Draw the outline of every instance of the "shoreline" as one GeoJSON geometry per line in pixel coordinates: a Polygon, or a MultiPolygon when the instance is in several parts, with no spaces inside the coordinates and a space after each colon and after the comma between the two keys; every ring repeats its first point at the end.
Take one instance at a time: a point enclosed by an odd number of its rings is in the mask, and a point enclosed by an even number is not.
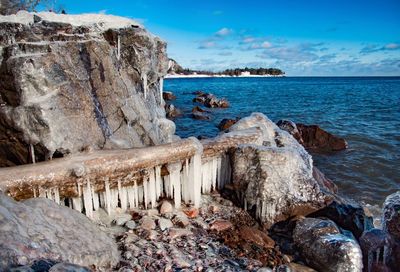
{"type": "Polygon", "coordinates": [[[211,75],[201,74],[191,75],[167,74],[164,79],[186,78],[252,78],[271,77],[285,77],[285,75],[242,75],[238,76],[220,75],[211,75]]]}

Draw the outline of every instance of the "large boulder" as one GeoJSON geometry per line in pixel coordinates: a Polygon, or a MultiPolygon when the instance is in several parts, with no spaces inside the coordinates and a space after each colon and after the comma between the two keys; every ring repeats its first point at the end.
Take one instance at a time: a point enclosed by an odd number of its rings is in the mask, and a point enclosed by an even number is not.
{"type": "Polygon", "coordinates": [[[240,204],[253,213],[266,227],[295,215],[306,215],[323,207],[332,200],[331,196],[318,182],[313,176],[313,165],[311,156],[304,149],[291,135],[277,127],[272,121],[262,114],[254,113],[249,117],[243,118],[230,128],[230,131],[242,130],[253,127],[257,127],[261,129],[263,136],[258,143],[241,145],[232,153],[232,167],[233,171],[232,178],[234,191],[240,200],[240,204]]]}
{"type": "Polygon", "coordinates": [[[50,200],[42,198],[37,198],[31,199],[21,202],[17,202],[0,192],[0,271],[4,271],[8,268],[21,265],[30,265],[36,260],[44,259],[60,262],[68,262],[86,266],[94,266],[98,268],[109,269],[119,262],[119,255],[116,244],[108,235],[103,232],[83,214],[69,208],[61,206],[50,200]]]}
{"type": "Polygon", "coordinates": [[[388,196],[385,201],[383,207],[383,230],[387,233],[390,238],[391,243],[387,247],[385,259],[386,264],[394,271],[398,270],[400,266],[400,191],[399,191],[388,196]]]}
{"type": "Polygon", "coordinates": [[[8,166],[32,162],[32,152],[36,161],[41,161],[54,157],[60,157],[70,153],[75,153],[87,148],[100,149],[129,148],[160,144],[170,141],[175,129],[174,123],[166,119],[161,90],[162,86],[162,77],[167,73],[168,65],[165,43],[149,33],[141,26],[132,20],[115,16],[94,14],[90,15],[64,15],[47,12],[29,13],[22,11],[15,15],[0,16],[0,166],[8,166]]]}
{"type": "Polygon", "coordinates": [[[301,254],[309,266],[319,271],[334,272],[361,272],[363,267],[361,249],[355,240],[340,233],[339,229],[333,221],[314,218],[305,218],[298,221],[294,230],[293,239],[301,254]]]}
{"type": "Polygon", "coordinates": [[[313,125],[297,124],[289,120],[280,120],[276,123],[280,128],[287,131],[301,144],[306,148],[318,152],[323,152],[338,151],[346,149],[348,146],[347,142],[344,139],[334,135],[324,130],[317,125],[313,125]]]}

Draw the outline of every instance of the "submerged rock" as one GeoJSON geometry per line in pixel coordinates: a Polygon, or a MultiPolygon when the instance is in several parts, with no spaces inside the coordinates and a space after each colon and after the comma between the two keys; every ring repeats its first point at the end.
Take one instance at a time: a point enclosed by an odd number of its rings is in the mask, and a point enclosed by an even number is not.
{"type": "Polygon", "coordinates": [[[164,91],[163,94],[163,99],[166,100],[170,101],[171,100],[175,100],[176,98],[176,97],[172,92],[164,91]]]}
{"type": "Polygon", "coordinates": [[[218,98],[214,95],[213,94],[200,92],[201,93],[194,94],[198,95],[193,99],[193,102],[201,103],[202,104],[209,108],[227,108],[229,107],[229,103],[226,99],[222,98],[218,98]]]}
{"type": "Polygon", "coordinates": [[[71,153],[76,153],[88,148],[97,149],[131,148],[159,144],[169,142],[175,130],[174,123],[166,119],[160,90],[162,86],[162,77],[167,73],[168,63],[165,43],[149,33],[142,27],[130,19],[107,15],[62,15],[51,13],[35,13],[42,20],[34,20],[35,14],[22,11],[15,15],[0,17],[0,71],[0,166],[8,166],[32,162],[32,157],[37,161],[43,161],[53,157],[61,157],[71,153]]]}
{"type": "Polygon", "coordinates": [[[165,106],[166,116],[167,118],[172,119],[173,119],[182,115],[182,114],[181,110],[176,107],[172,104],[166,104],[165,106]]]}
{"type": "Polygon", "coordinates": [[[269,227],[275,223],[296,215],[306,215],[323,207],[331,201],[331,197],[323,191],[313,176],[313,169],[312,158],[298,142],[285,131],[278,128],[275,124],[262,114],[257,113],[242,119],[230,128],[230,131],[242,130],[253,127],[259,127],[263,133],[262,139],[259,140],[259,144],[240,145],[232,154],[232,164],[233,172],[232,177],[234,190],[241,201],[240,205],[244,206],[248,210],[252,210],[257,218],[261,220],[265,227],[269,227]]]}
{"type": "Polygon", "coordinates": [[[240,119],[224,119],[217,125],[219,126],[217,126],[220,131],[225,131],[227,130],[239,120],[240,119]]]}
{"type": "Polygon", "coordinates": [[[334,135],[324,130],[317,125],[312,125],[296,124],[289,120],[281,120],[276,123],[280,128],[287,131],[301,144],[306,148],[314,151],[321,152],[338,151],[346,149],[348,146],[347,142],[344,139],[334,135]]]}
{"type": "Polygon", "coordinates": [[[309,265],[319,271],[335,272],[339,271],[344,272],[361,272],[363,267],[361,250],[356,241],[340,233],[339,229],[333,221],[314,218],[305,218],[305,219],[297,221],[293,236],[294,242],[299,249],[301,254],[306,260],[309,265]]]}
{"type": "Polygon", "coordinates": [[[17,202],[0,192],[0,271],[6,270],[9,267],[21,265],[30,265],[36,260],[42,259],[73,263],[86,266],[94,265],[99,268],[109,269],[117,263],[119,258],[119,254],[115,242],[103,232],[84,215],[76,211],[66,207],[61,206],[50,200],[41,198],[30,199],[22,202],[17,202]]]}
{"type": "Polygon", "coordinates": [[[209,112],[205,110],[198,106],[195,106],[192,110],[192,116],[194,119],[201,120],[210,120],[211,118],[207,113],[209,112]]]}

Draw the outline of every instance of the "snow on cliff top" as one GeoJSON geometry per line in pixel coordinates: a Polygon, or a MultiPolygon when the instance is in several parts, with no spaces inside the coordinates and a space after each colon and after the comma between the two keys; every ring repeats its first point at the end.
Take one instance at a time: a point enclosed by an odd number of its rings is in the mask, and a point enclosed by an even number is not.
{"type": "Polygon", "coordinates": [[[36,13],[24,11],[19,11],[17,14],[5,16],[0,16],[0,23],[4,22],[8,22],[19,23],[28,25],[34,22],[33,16],[36,15],[40,17],[44,20],[54,22],[66,23],[70,24],[74,26],[80,26],[95,27],[100,30],[115,29],[122,28],[131,27],[132,25],[142,27],[139,23],[131,19],[123,17],[111,15],[99,14],[81,14],[77,15],[63,14],[58,14],[51,12],[38,12],[36,13]]]}

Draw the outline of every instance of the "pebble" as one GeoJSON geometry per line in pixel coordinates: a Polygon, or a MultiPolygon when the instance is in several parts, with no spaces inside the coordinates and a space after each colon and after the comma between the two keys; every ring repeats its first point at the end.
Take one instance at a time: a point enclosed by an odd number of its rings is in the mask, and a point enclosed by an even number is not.
{"type": "Polygon", "coordinates": [[[144,216],[141,220],[141,228],[145,230],[153,230],[157,227],[156,226],[155,220],[150,217],[146,216],[144,216]]]}
{"type": "Polygon", "coordinates": [[[158,224],[161,230],[162,231],[163,231],[172,227],[173,227],[173,224],[171,220],[163,218],[159,218],[161,219],[158,219],[158,224]]]}
{"type": "Polygon", "coordinates": [[[174,239],[179,237],[190,236],[193,234],[192,232],[186,229],[178,228],[170,228],[169,231],[169,237],[170,239],[174,239]]]}
{"type": "Polygon", "coordinates": [[[58,263],[50,268],[49,272],[66,272],[64,271],[73,272],[90,272],[90,270],[88,268],[73,264],[67,263],[58,263]]]}
{"type": "Polygon", "coordinates": [[[233,227],[232,223],[229,221],[221,219],[217,219],[210,224],[210,228],[211,230],[215,230],[219,232],[226,230],[227,230],[233,227]]]}
{"type": "Polygon", "coordinates": [[[160,207],[160,214],[163,215],[168,213],[172,213],[174,209],[172,204],[168,201],[164,200],[160,207]]]}
{"type": "Polygon", "coordinates": [[[113,222],[118,226],[122,226],[127,222],[132,219],[132,216],[129,214],[117,214],[113,222]]]}
{"type": "Polygon", "coordinates": [[[196,208],[192,208],[188,210],[185,210],[184,212],[187,216],[189,218],[196,218],[199,214],[199,210],[196,208]]]}
{"type": "Polygon", "coordinates": [[[180,226],[178,227],[183,227],[183,228],[188,226],[190,223],[190,222],[185,214],[182,213],[174,217],[174,221],[175,225],[180,226]]]}
{"type": "Polygon", "coordinates": [[[135,221],[131,220],[130,220],[125,223],[125,227],[126,227],[131,230],[136,229],[137,225],[135,221]]]}

